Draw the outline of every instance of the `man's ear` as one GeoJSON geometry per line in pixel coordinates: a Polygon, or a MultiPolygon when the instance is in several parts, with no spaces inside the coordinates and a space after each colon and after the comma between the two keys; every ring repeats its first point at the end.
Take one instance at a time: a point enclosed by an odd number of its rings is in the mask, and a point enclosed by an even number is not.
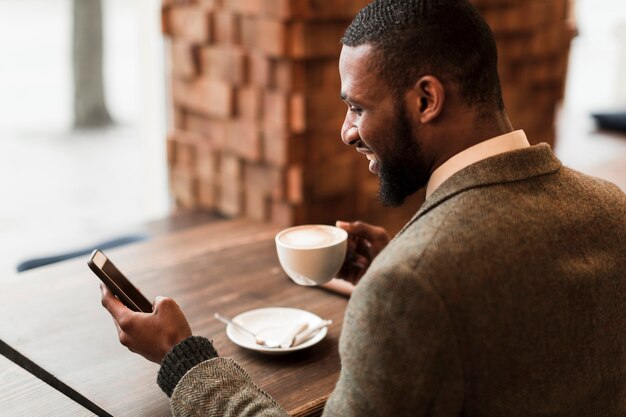
{"type": "Polygon", "coordinates": [[[442,112],[445,100],[445,92],[442,83],[434,76],[427,75],[419,79],[415,84],[409,93],[408,98],[411,103],[411,107],[416,118],[423,124],[428,123],[436,119],[442,112]]]}

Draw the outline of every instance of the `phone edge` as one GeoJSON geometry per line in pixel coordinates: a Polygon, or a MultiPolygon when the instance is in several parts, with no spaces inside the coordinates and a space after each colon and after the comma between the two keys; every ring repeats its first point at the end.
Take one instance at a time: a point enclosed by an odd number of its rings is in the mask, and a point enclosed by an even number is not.
{"type": "Polygon", "coordinates": [[[119,295],[115,294],[116,290],[125,298],[125,300],[121,300],[127,307],[136,312],[140,312],[145,313],[108,275],[101,269],[97,267],[93,261],[93,254],[97,251],[96,249],[88,261],[88,265],[90,268],[96,275],[115,295],[119,297],[119,295]]]}

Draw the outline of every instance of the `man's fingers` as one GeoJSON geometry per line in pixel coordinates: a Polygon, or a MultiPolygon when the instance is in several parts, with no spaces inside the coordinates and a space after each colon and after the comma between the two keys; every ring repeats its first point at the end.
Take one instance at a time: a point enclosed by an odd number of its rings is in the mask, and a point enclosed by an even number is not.
{"type": "Polygon", "coordinates": [[[340,270],[337,275],[337,277],[350,282],[354,284],[362,277],[368,268],[370,263],[368,258],[359,254],[352,252],[350,252],[340,270]]]}
{"type": "Polygon", "coordinates": [[[118,299],[116,298],[106,285],[102,284],[101,283],[100,287],[102,294],[102,304],[105,309],[111,314],[116,322],[120,322],[127,315],[130,310],[118,299]]]}
{"type": "Polygon", "coordinates": [[[360,279],[364,274],[363,269],[355,267],[352,267],[349,272],[343,279],[346,281],[350,282],[355,285],[357,284],[360,279]]]}
{"type": "MultiPolygon", "coordinates": [[[[117,301],[119,302],[108,289],[104,284],[99,284],[103,295],[102,300],[102,305],[109,311],[110,311],[108,307],[110,303],[117,301]]],[[[119,323],[117,319],[111,313],[113,322],[115,326],[118,336],[118,338],[123,345],[125,345],[125,339],[127,336],[121,328],[119,323]]]]}
{"type": "Polygon", "coordinates": [[[385,229],[381,227],[372,225],[361,221],[350,222],[336,221],[336,226],[345,230],[351,235],[354,235],[365,239],[372,240],[389,240],[388,235],[385,229]]]}
{"type": "Polygon", "coordinates": [[[363,269],[369,266],[369,259],[364,256],[356,254],[356,255],[352,261],[351,265],[357,268],[358,269],[363,269]]]}
{"type": "Polygon", "coordinates": [[[123,333],[123,332],[121,328],[117,322],[117,321],[113,319],[114,324],[116,328],[118,335],[118,337],[122,338],[121,337],[123,333]]]}

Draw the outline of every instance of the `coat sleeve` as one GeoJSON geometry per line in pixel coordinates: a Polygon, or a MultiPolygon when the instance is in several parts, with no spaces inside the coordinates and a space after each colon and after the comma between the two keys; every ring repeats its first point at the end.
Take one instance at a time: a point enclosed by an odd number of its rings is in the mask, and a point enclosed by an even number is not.
{"type": "Polygon", "coordinates": [[[238,363],[231,359],[219,357],[205,361],[196,366],[184,375],[176,387],[171,398],[171,407],[174,416],[257,417],[287,417],[288,415],[270,396],[253,383],[249,376],[238,363]]]}
{"type": "Polygon", "coordinates": [[[174,416],[257,417],[282,417],[288,415],[270,396],[253,383],[249,376],[238,363],[231,359],[218,357],[211,341],[203,337],[191,336],[174,347],[163,359],[157,380],[158,385],[171,399],[170,404],[174,416]]]}
{"type": "Polygon", "coordinates": [[[424,276],[424,268],[396,264],[368,272],[353,294],[346,313],[340,344],[342,367],[339,381],[326,406],[324,416],[356,417],[361,416],[427,416],[431,417],[458,416],[463,403],[463,378],[457,344],[446,307],[436,290],[424,276]]]}

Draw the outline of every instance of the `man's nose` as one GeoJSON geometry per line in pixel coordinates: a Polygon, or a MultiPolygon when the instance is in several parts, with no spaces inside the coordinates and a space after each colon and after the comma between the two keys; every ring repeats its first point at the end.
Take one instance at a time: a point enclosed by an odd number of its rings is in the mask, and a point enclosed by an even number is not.
{"type": "Polygon", "coordinates": [[[353,122],[350,112],[347,112],[341,131],[341,137],[343,142],[347,145],[353,145],[357,143],[360,138],[357,127],[353,122]]]}

